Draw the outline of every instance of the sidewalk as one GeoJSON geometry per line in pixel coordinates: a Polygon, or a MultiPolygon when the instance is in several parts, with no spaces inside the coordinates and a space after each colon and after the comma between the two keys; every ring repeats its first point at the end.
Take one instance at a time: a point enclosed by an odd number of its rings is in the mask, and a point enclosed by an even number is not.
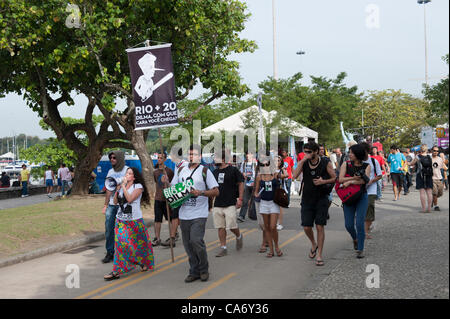
{"type": "MultiPolygon", "coordinates": [[[[449,299],[449,192],[445,192],[439,200],[441,211],[428,214],[418,213],[419,194],[416,190],[396,203],[400,206],[411,206],[409,212],[385,217],[376,223],[376,227],[372,233],[373,239],[366,241],[365,253],[366,257],[360,260],[355,258],[355,254],[351,246],[340,253],[336,263],[327,277],[304,297],[308,299],[406,299],[449,299]],[[379,267],[379,288],[367,288],[366,283],[367,278],[374,273],[372,269],[366,270],[367,265],[375,265],[379,267]]],[[[384,201],[391,203],[390,197],[384,201]]]]}

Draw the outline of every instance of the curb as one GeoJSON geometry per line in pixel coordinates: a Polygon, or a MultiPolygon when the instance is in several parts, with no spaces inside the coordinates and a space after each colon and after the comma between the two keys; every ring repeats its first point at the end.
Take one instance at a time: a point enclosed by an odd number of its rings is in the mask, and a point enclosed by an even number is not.
{"type": "MultiPolygon", "coordinates": [[[[0,268],[9,266],[45,256],[55,253],[62,252],[83,246],[98,241],[105,240],[105,233],[98,233],[91,235],[87,236],[76,239],[47,247],[38,249],[33,251],[22,254],[12,257],[0,260],[0,268]]],[[[153,220],[148,222],[144,222],[147,227],[153,226],[153,220]]]]}

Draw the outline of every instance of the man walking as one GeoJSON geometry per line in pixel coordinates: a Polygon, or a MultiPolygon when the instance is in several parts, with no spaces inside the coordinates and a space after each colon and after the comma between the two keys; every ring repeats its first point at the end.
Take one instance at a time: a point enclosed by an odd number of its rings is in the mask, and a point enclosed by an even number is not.
{"type": "Polygon", "coordinates": [[[303,178],[304,184],[303,193],[301,201],[301,223],[304,228],[305,233],[311,242],[312,246],[308,257],[312,259],[316,258],[316,266],[323,266],[324,262],[322,257],[325,237],[325,232],[324,228],[327,223],[327,219],[329,206],[328,196],[332,186],[336,179],[336,175],[331,163],[328,158],[319,156],[319,145],[314,142],[308,142],[304,147],[305,157],[298,165],[293,175],[294,179],[298,177],[303,171],[303,178]],[[314,224],[316,225],[317,235],[317,241],[315,238],[313,228],[314,224]]]}
{"type": "Polygon", "coordinates": [[[241,234],[237,224],[236,212],[242,205],[244,189],[244,178],[240,171],[226,162],[226,153],[223,149],[221,162],[215,165],[219,164],[218,169],[214,170],[213,174],[219,186],[219,196],[215,197],[213,212],[214,226],[218,231],[218,235],[220,242],[220,249],[216,256],[217,257],[222,257],[227,255],[227,248],[226,244],[227,230],[230,230],[236,237],[236,250],[241,250],[243,245],[243,235],[241,234]],[[236,190],[238,189],[238,200],[236,197],[236,190]]]}
{"type": "Polygon", "coordinates": [[[29,196],[28,191],[28,185],[30,177],[30,172],[25,164],[23,164],[22,167],[22,169],[19,176],[19,181],[21,182],[22,186],[22,193],[21,197],[23,198],[29,196]]]}
{"type": "Polygon", "coordinates": [[[434,211],[441,211],[438,205],[438,198],[443,195],[444,186],[442,182],[442,175],[441,170],[447,170],[445,163],[439,155],[439,149],[436,145],[432,148],[432,152],[433,180],[433,192],[432,190],[433,197],[433,201],[432,205],[434,206],[434,211]]]}
{"type": "Polygon", "coordinates": [[[390,154],[387,161],[390,165],[390,174],[392,181],[393,185],[394,197],[394,201],[397,201],[399,199],[402,188],[403,182],[403,162],[406,162],[406,158],[403,154],[399,152],[398,148],[393,144],[390,149],[390,154]]]}
{"type": "Polygon", "coordinates": [[[66,194],[67,189],[68,191],[69,185],[68,183],[71,179],[71,175],[70,171],[63,162],[61,165],[60,173],[62,186],[61,187],[61,196],[63,196],[63,198],[66,194]]]}
{"type": "Polygon", "coordinates": [[[403,152],[404,157],[405,155],[406,160],[403,166],[404,170],[404,183],[403,181],[404,195],[406,195],[410,193],[409,189],[412,185],[412,178],[411,173],[412,175],[412,170],[410,166],[413,160],[409,153],[409,149],[404,149],[403,152]]]}
{"type": "Polygon", "coordinates": [[[245,221],[245,216],[248,210],[252,211],[248,215],[256,215],[255,205],[255,201],[252,200],[254,184],[256,176],[256,162],[253,157],[253,153],[247,151],[245,161],[241,165],[241,173],[243,174],[245,181],[244,193],[243,198],[243,203],[239,215],[237,219],[240,223],[245,221]],[[249,203],[251,203],[250,208],[249,203]]]}
{"type": "Polygon", "coordinates": [[[164,175],[164,171],[168,178],[168,183],[172,180],[174,173],[171,169],[165,166],[165,163],[167,156],[164,152],[163,154],[158,154],[158,158],[157,167],[154,171],[154,178],[156,185],[155,195],[154,212],[155,218],[154,222],[155,232],[155,237],[152,243],[153,246],[157,246],[161,245],[166,246],[170,246],[170,241],[172,241],[172,247],[175,247],[175,239],[178,226],[179,222],[178,217],[178,209],[174,210],[170,210],[170,221],[171,225],[169,238],[162,244],[160,237],[162,220],[164,215],[166,220],[169,220],[168,216],[166,199],[164,198],[163,191],[164,188],[167,187],[165,182],[164,175]]]}
{"type": "Polygon", "coordinates": [[[175,175],[171,182],[172,185],[191,179],[194,185],[191,191],[191,196],[180,208],[179,215],[183,244],[189,259],[190,268],[189,273],[185,280],[186,284],[199,279],[206,282],[209,278],[207,252],[204,240],[206,222],[209,213],[208,198],[219,196],[219,186],[214,177],[211,171],[200,164],[201,158],[201,147],[192,144],[189,151],[189,164],[180,170],[175,171],[175,175]]]}
{"type": "MultiPolygon", "coordinates": [[[[102,261],[103,263],[107,263],[111,262],[114,258],[115,231],[114,233],[116,217],[119,206],[114,204],[114,200],[115,190],[113,191],[106,190],[105,199],[105,203],[102,211],[105,216],[105,225],[106,251],[106,255],[102,261]]],[[[112,166],[112,168],[108,171],[107,178],[111,177],[119,181],[119,179],[123,179],[125,175],[128,168],[125,164],[125,157],[124,152],[117,150],[109,153],[108,157],[112,166]]]]}
{"type": "Polygon", "coordinates": [[[284,179],[288,198],[289,203],[290,201],[290,197],[292,181],[292,171],[294,166],[294,162],[292,158],[288,155],[287,151],[283,149],[282,148],[279,155],[283,158],[282,159],[284,164],[283,166],[286,170],[288,174],[288,178],[284,179]]]}

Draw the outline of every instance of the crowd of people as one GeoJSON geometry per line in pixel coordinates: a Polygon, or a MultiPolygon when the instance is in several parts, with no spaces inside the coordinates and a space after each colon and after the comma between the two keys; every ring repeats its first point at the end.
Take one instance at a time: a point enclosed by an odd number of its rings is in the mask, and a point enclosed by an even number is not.
{"type": "Polygon", "coordinates": [[[301,208],[300,213],[301,225],[312,246],[307,257],[314,259],[317,266],[325,265],[324,257],[325,227],[329,218],[329,209],[336,194],[341,198],[346,230],[353,242],[356,258],[364,258],[365,241],[372,238],[370,231],[375,218],[375,202],[383,200],[382,194],[391,181],[395,201],[409,193],[414,181],[419,192],[423,214],[439,210],[438,199],[448,187],[448,154],[444,154],[438,147],[433,147],[430,154],[425,144],[416,152],[391,146],[388,155],[383,152],[382,146],[365,142],[357,143],[352,141],[347,144],[348,151],[344,153],[338,148],[328,153],[325,146],[312,142],[305,144],[302,152],[297,155],[297,166],[285,150],[279,150],[278,155],[246,153],[244,162],[227,161],[229,153],[223,149],[221,157],[215,159],[216,167],[213,171],[201,164],[201,147],[193,145],[189,148],[189,160],[182,159],[180,154],[173,155],[172,160],[177,164],[173,170],[164,165],[168,154],[158,154],[158,162],[153,173],[156,186],[154,211],[155,215],[155,239],[151,240],[142,218],[141,203],[148,203],[149,194],[139,171],[125,165],[123,151],[112,151],[109,156],[112,167],[107,176],[122,180],[115,191],[106,191],[104,211],[105,216],[106,254],[103,263],[113,262],[113,271],[103,277],[107,281],[117,279],[138,265],[144,272],[154,267],[153,246],[174,247],[179,239],[178,227],[181,231],[181,239],[189,260],[189,273],[185,280],[186,284],[198,280],[207,281],[209,277],[209,266],[206,246],[204,241],[207,217],[211,213],[220,243],[215,257],[222,258],[228,255],[227,232],[231,232],[236,238],[236,250],[241,250],[244,244],[243,234],[239,229],[239,222],[244,222],[247,217],[257,221],[262,231],[261,245],[257,251],[266,254],[267,258],[283,256],[278,239],[278,233],[282,228],[283,206],[279,198],[279,190],[284,190],[289,202],[293,181],[300,181],[301,208]],[[164,189],[184,183],[191,180],[194,186],[181,206],[177,208],[171,208],[163,193],[164,189]],[[161,237],[161,226],[164,217],[170,224],[169,238],[163,241],[161,237]]]}

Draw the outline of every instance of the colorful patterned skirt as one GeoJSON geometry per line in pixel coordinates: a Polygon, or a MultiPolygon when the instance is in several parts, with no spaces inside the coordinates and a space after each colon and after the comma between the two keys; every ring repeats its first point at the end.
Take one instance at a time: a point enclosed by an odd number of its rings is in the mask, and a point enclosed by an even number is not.
{"type": "Polygon", "coordinates": [[[154,259],[152,246],[143,219],[141,219],[130,221],[123,221],[116,218],[115,231],[115,247],[113,272],[120,274],[127,273],[136,267],[136,265],[147,267],[149,270],[153,270],[154,264],[154,259]]]}

